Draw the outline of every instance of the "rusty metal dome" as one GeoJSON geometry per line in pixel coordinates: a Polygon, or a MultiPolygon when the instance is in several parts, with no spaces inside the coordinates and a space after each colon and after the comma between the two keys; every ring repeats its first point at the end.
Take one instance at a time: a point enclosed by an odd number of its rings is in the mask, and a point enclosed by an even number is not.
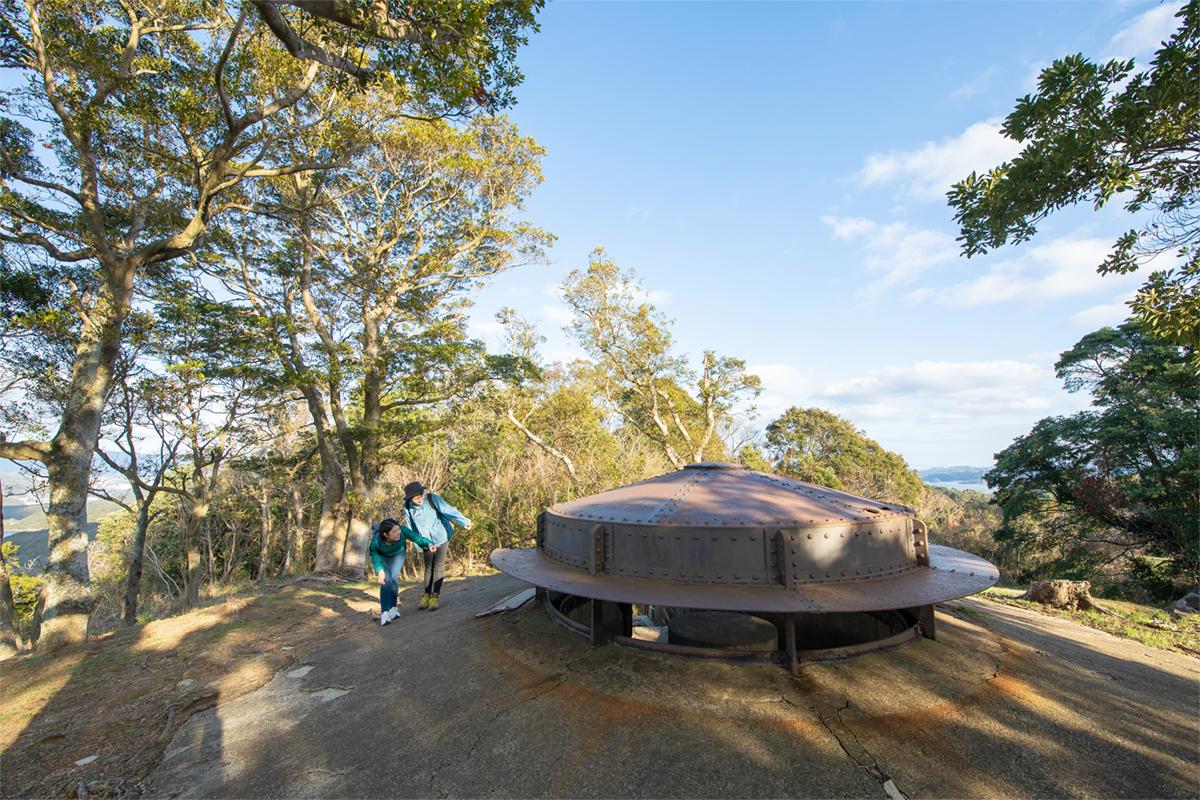
{"type": "Polygon", "coordinates": [[[499,570],[543,589],[602,601],[750,612],[811,613],[875,611],[923,606],[979,592],[997,582],[998,570],[986,560],[956,549],[929,544],[925,527],[906,506],[883,503],[805,482],[754,471],[735,464],[706,462],[612,490],[550,507],[539,519],[536,548],[494,550],[490,560],[499,570]]]}

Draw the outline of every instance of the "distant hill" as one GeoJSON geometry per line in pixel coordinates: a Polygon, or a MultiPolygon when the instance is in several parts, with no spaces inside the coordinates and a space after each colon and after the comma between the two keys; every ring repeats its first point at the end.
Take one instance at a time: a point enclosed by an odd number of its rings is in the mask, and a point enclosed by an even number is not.
{"type": "MultiPolygon", "coordinates": [[[[39,574],[44,567],[48,554],[48,532],[45,514],[38,505],[10,505],[6,503],[4,507],[4,541],[14,543],[18,548],[17,557],[23,568],[27,567],[30,574],[39,574]]],[[[86,528],[90,541],[95,539],[99,520],[111,513],[122,509],[117,504],[107,500],[92,500],[87,504],[88,522],[86,528]]]]}
{"type": "MultiPolygon", "coordinates": [[[[35,504],[25,505],[11,505],[5,502],[3,517],[6,537],[10,534],[21,532],[45,530],[47,526],[46,517],[40,506],[35,504]]],[[[122,509],[119,505],[109,500],[93,499],[88,502],[87,507],[88,520],[94,523],[111,513],[122,509]]]]}
{"type": "Polygon", "coordinates": [[[948,467],[937,467],[917,471],[923,480],[933,483],[982,483],[982,477],[985,472],[989,471],[989,467],[959,466],[952,466],[948,467]]]}

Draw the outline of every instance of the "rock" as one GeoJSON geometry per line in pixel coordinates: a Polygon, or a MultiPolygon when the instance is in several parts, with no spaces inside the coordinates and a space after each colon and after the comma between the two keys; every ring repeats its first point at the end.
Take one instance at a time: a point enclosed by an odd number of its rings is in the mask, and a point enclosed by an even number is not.
{"type": "Polygon", "coordinates": [[[181,680],[176,684],[176,688],[180,690],[186,690],[195,684],[195,680],[190,678],[185,679],[181,680]]]}
{"type": "Polygon", "coordinates": [[[96,761],[100,757],[97,755],[93,755],[77,760],[74,763],[75,765],[80,767],[88,765],[96,761]]]}
{"type": "Polygon", "coordinates": [[[1049,580],[1035,582],[1030,585],[1025,595],[1021,599],[1031,600],[1054,608],[1067,609],[1092,609],[1096,608],[1090,593],[1090,581],[1049,580]]]}
{"type": "Polygon", "coordinates": [[[1169,608],[1170,613],[1174,617],[1200,612],[1200,589],[1189,593],[1172,604],[1169,608]]]}

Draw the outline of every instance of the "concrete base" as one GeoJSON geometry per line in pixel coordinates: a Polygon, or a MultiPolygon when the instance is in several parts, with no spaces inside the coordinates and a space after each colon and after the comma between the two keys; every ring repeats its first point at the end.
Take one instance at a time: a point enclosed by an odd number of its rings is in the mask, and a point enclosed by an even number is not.
{"type": "Polygon", "coordinates": [[[795,679],[774,665],[674,658],[623,647],[592,647],[534,606],[477,620],[472,617],[521,587],[502,575],[447,582],[437,614],[415,612],[415,603],[404,602],[402,617],[385,627],[367,623],[309,653],[263,688],[192,717],[168,746],[164,761],[146,783],[146,797],[352,797],[561,798],[809,797],[882,798],[895,789],[911,797],[1191,798],[1200,786],[1200,741],[1195,704],[1200,661],[1017,608],[964,600],[952,614],[938,612],[938,638],[841,662],[802,665],[795,679]]]}

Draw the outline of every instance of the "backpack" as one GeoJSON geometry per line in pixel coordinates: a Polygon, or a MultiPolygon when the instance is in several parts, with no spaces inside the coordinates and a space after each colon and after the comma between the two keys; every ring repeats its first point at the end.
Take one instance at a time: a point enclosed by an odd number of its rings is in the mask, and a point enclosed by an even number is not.
{"type": "MultiPolygon", "coordinates": [[[[427,492],[426,495],[428,502],[435,512],[439,521],[447,529],[447,542],[452,538],[457,529],[448,519],[439,506],[440,498],[432,492],[427,492]]],[[[406,501],[405,504],[406,511],[410,508],[409,503],[412,501],[406,501]]]]}

